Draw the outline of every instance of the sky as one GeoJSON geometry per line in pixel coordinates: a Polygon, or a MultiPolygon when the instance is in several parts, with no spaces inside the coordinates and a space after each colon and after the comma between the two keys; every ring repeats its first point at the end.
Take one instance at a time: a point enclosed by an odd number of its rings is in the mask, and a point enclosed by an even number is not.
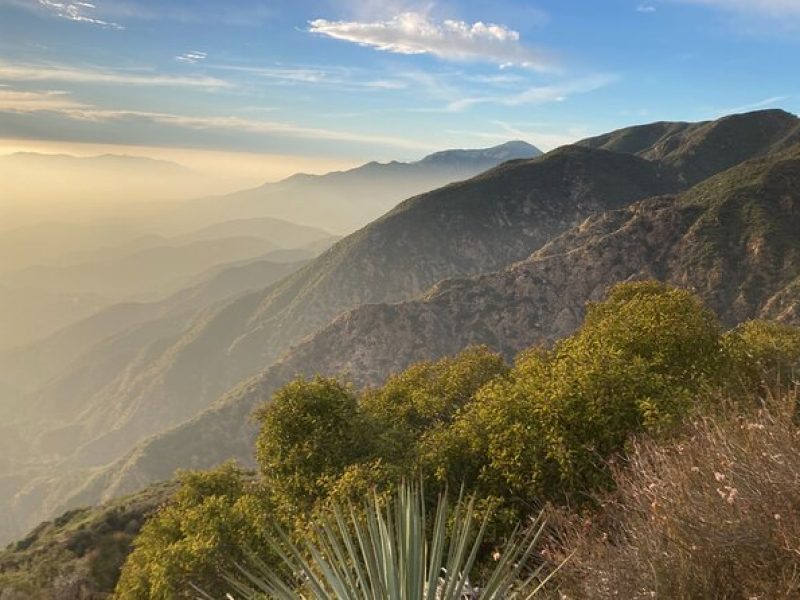
{"type": "Polygon", "coordinates": [[[297,171],[320,172],[372,160],[415,159],[433,151],[453,147],[483,147],[521,138],[546,150],[581,138],[631,124],[661,120],[707,120],[732,112],[777,107],[800,113],[800,0],[347,0],[84,0],[0,0],[0,153],[27,150],[85,155],[113,152],[174,160],[198,169],[234,173],[253,178],[275,179],[297,171]]]}

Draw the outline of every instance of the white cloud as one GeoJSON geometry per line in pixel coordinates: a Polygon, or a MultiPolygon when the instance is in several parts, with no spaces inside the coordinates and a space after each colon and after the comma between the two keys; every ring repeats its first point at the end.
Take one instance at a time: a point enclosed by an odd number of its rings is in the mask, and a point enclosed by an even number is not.
{"type": "Polygon", "coordinates": [[[147,72],[107,70],[96,68],[80,68],[56,65],[11,64],[0,60],[0,80],[13,81],[56,81],[74,83],[101,83],[127,85],[217,88],[231,87],[230,83],[217,78],[203,76],[199,77],[184,77],[163,75],[147,72]]]}
{"type": "Polygon", "coordinates": [[[60,17],[73,21],[82,22],[118,30],[124,29],[124,27],[114,22],[102,20],[92,15],[97,8],[96,4],[82,1],[70,2],[62,2],[51,0],[37,0],[39,6],[60,17]]]}
{"type": "Polygon", "coordinates": [[[464,21],[446,20],[439,22],[420,12],[403,12],[388,20],[371,22],[314,20],[310,22],[310,32],[371,47],[388,52],[402,54],[431,54],[446,60],[488,62],[504,66],[520,66],[547,69],[552,67],[552,61],[542,54],[522,45],[519,33],[502,25],[477,22],[470,24],[464,21]]]}
{"type": "Polygon", "coordinates": [[[198,51],[192,51],[176,56],[175,61],[193,64],[200,62],[206,59],[208,55],[204,52],[198,51]]]}
{"type": "Polygon", "coordinates": [[[655,13],[657,9],[656,8],[655,6],[648,4],[640,4],[636,7],[636,11],[642,13],[655,13]]]}
{"type": "Polygon", "coordinates": [[[391,79],[374,75],[366,72],[345,67],[292,66],[257,67],[230,65],[209,65],[211,68],[257,76],[284,84],[328,85],[345,89],[364,89],[396,90],[408,88],[407,83],[396,78],[391,79]]]}

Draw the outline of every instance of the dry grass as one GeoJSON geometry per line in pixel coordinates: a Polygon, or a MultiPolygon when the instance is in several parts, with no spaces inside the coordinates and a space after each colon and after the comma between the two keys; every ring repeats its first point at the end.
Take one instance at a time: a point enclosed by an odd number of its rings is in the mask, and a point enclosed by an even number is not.
{"type": "Polygon", "coordinates": [[[668,445],[647,441],[635,442],[624,464],[615,469],[616,491],[601,500],[600,509],[590,517],[577,518],[564,511],[555,511],[551,518],[557,532],[552,551],[556,556],[575,552],[561,577],[560,598],[619,598],[623,599],[654,598],[681,599],[707,598],[757,600],[800,597],[800,432],[795,421],[798,392],[796,387],[777,402],[746,417],[717,416],[700,419],[689,425],[686,434],[668,445]]]}

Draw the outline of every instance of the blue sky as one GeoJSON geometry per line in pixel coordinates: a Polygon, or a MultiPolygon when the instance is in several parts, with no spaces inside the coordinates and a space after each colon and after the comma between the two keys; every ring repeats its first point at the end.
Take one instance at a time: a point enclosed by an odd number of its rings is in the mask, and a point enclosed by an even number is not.
{"type": "Polygon", "coordinates": [[[775,106],[800,113],[800,0],[497,0],[493,1],[261,0],[86,0],[0,0],[0,150],[24,147],[75,151],[80,148],[120,148],[131,154],[158,155],[159,149],[190,155],[190,149],[224,156],[286,157],[286,169],[316,169],[374,159],[415,158],[433,150],[450,147],[481,147],[520,137],[546,149],[621,126],[656,120],[705,120],[736,111],[775,106]]]}

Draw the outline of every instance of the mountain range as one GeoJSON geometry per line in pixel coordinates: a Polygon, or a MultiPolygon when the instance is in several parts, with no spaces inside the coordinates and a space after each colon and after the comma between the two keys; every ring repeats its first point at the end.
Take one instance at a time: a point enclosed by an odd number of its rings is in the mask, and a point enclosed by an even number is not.
{"type": "Polygon", "coordinates": [[[173,316],[144,321],[97,343],[24,402],[29,406],[33,455],[49,458],[45,466],[20,463],[0,480],[0,502],[6,502],[14,533],[62,510],[109,499],[171,477],[176,468],[207,467],[231,457],[249,465],[254,431],[247,415],[276,389],[299,374],[346,374],[357,386],[373,385],[414,361],[451,354],[473,343],[485,343],[509,355],[536,342],[546,343],[573,330],[581,320],[585,302],[600,298],[612,284],[633,279],[656,279],[695,289],[728,325],[762,316],[800,323],[800,119],[783,111],[761,111],[698,124],[658,123],[613,132],[534,158],[511,160],[470,179],[410,198],[278,282],[202,308],[182,320],[173,316]]]}
{"type": "Polygon", "coordinates": [[[310,258],[335,239],[328,232],[275,219],[261,218],[225,222],[177,236],[138,235],[136,228],[111,227],[119,234],[116,243],[90,226],[53,223],[18,229],[4,234],[0,245],[8,251],[10,258],[0,260],[9,269],[0,275],[0,309],[0,351],[30,344],[117,303],[160,300],[206,277],[212,269],[239,262],[261,258],[277,262],[289,262],[310,258]],[[50,232],[60,230],[59,240],[64,242],[61,253],[57,253],[55,244],[44,244],[38,253],[27,253],[25,249],[36,244],[50,232]],[[30,262],[26,265],[19,256],[27,255],[30,262]],[[100,244],[94,247],[89,246],[93,238],[100,244]]]}
{"type": "Polygon", "coordinates": [[[393,161],[386,163],[370,162],[353,169],[320,175],[299,174],[275,183],[268,183],[256,188],[231,194],[192,201],[176,208],[175,214],[168,218],[183,223],[193,219],[217,220],[228,219],[233,215],[252,216],[268,216],[293,222],[315,226],[341,234],[351,233],[374,220],[403,200],[453,182],[469,178],[508,160],[533,158],[543,153],[537,148],[523,141],[511,141],[491,148],[472,150],[449,150],[437,152],[416,161],[407,162],[393,161]]]}

